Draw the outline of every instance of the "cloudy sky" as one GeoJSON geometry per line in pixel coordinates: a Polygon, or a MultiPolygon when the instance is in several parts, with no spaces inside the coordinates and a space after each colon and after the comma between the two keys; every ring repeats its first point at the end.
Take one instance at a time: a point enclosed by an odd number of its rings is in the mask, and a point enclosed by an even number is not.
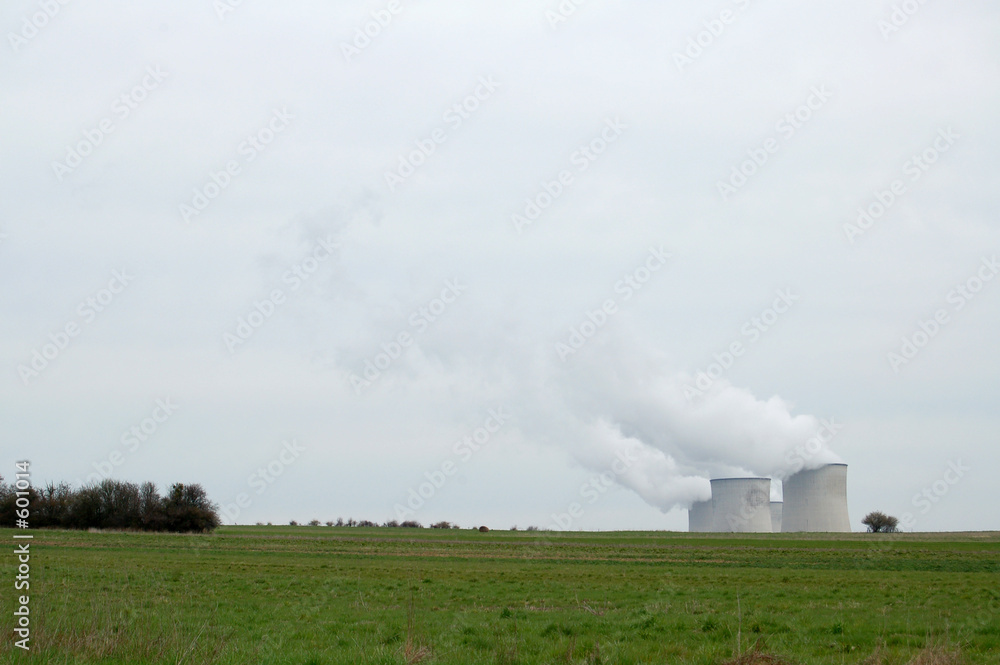
{"type": "Polygon", "coordinates": [[[828,461],[847,462],[852,526],[873,508],[904,517],[911,530],[1000,529],[997,501],[1000,296],[1000,166],[1000,8],[987,0],[938,3],[845,0],[840,2],[508,2],[487,4],[398,0],[350,3],[183,0],[163,6],[12,0],[0,8],[0,197],[0,442],[8,479],[16,459],[31,459],[34,482],[121,479],[203,483],[230,523],[345,518],[594,529],[686,529],[686,505],[708,495],[709,477],[784,474],[828,461]]]}

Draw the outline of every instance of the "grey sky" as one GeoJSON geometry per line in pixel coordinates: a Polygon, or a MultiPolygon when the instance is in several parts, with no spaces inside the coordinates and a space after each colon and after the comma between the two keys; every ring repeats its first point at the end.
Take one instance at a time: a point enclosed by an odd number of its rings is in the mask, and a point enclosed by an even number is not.
{"type": "Polygon", "coordinates": [[[511,2],[482,7],[450,2],[289,3],[185,1],[162,6],[12,1],[0,8],[0,196],[0,361],[0,439],[9,478],[16,458],[32,459],[36,482],[83,479],[102,470],[128,480],[201,482],[222,505],[246,494],[237,522],[396,517],[400,505],[421,521],[549,526],[576,501],[583,509],[569,528],[687,528],[683,505],[705,495],[710,476],[783,473],[817,431],[835,434],[806,464],[839,458],[847,463],[852,524],[873,508],[902,515],[918,530],[1000,529],[992,471],[999,466],[997,216],[1000,85],[1000,8],[986,1],[790,3],[511,2]],[[143,442],[122,435],[154,414],[162,420],[143,442]],[[714,362],[721,363],[703,396],[690,390],[714,362]]]}

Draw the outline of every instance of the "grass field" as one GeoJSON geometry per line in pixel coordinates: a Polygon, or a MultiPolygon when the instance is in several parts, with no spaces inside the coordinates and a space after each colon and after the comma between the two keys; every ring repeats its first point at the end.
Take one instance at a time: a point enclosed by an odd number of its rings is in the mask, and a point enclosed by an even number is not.
{"type": "MultiPolygon", "coordinates": [[[[848,535],[838,536],[771,534],[740,536],[651,532],[577,533],[305,527],[224,527],[210,535],[186,535],[36,531],[31,558],[32,651],[13,648],[11,634],[16,556],[0,559],[3,635],[0,662],[197,664],[472,663],[673,663],[778,662],[801,663],[1000,663],[1000,534],[848,535]]],[[[0,530],[0,537],[12,544],[11,530],[0,530]]]]}

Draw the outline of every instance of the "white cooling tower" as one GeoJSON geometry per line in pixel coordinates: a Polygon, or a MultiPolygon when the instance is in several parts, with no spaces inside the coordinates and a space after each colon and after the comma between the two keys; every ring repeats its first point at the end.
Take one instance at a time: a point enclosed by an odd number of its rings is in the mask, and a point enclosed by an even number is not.
{"type": "Polygon", "coordinates": [[[851,532],[847,502],[847,464],[829,464],[813,470],[803,470],[791,476],[783,482],[783,501],[782,532],[851,532]]]}
{"type": "Polygon", "coordinates": [[[713,522],[712,501],[710,500],[695,502],[689,510],[689,532],[711,532],[713,529],[713,522]]]}
{"type": "Polygon", "coordinates": [[[783,503],[779,501],[770,501],[770,509],[772,528],[773,532],[780,532],[782,529],[783,503]]]}
{"type": "Polygon", "coordinates": [[[770,478],[727,478],[711,480],[713,521],[713,532],[771,532],[770,493],[770,478]]]}

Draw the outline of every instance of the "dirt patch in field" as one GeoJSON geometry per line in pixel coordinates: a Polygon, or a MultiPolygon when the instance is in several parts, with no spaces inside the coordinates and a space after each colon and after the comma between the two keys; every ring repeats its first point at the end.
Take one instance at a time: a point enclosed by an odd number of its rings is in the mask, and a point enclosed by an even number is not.
{"type": "Polygon", "coordinates": [[[735,658],[723,662],[722,665],[796,665],[791,661],[789,661],[774,654],[768,653],[766,645],[762,638],[757,640],[752,648],[735,658]]]}

